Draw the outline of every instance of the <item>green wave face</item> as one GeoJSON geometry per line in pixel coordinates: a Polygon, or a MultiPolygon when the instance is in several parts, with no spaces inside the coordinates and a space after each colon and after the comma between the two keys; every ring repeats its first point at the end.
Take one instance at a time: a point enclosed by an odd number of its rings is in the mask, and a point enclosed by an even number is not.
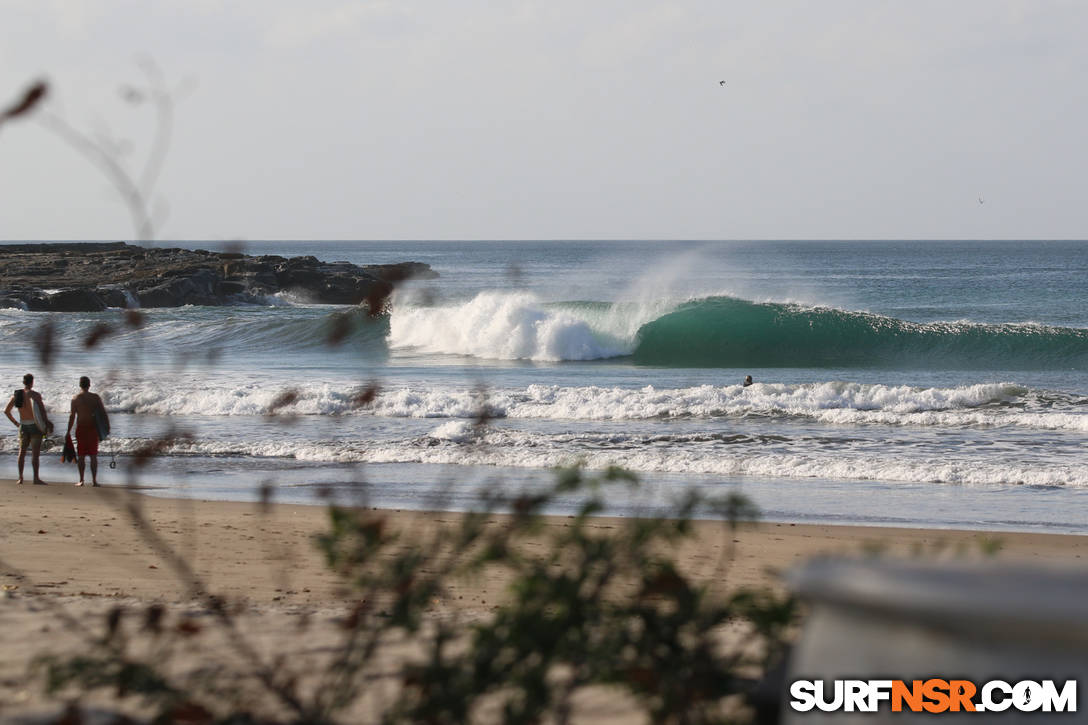
{"type": "Polygon", "coordinates": [[[1034,325],[955,323],[915,323],[873,314],[778,303],[755,303],[728,297],[712,297],[686,303],[671,312],[641,326],[633,358],[640,364],[700,367],[876,367],[959,369],[1088,369],[1088,330],[1034,325]]]}

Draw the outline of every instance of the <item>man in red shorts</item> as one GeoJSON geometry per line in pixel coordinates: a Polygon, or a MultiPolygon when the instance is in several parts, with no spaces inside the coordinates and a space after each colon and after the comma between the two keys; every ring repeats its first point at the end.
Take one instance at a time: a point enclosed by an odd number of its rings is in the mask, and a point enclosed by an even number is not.
{"type": "Polygon", "coordinates": [[[97,459],[99,440],[99,421],[96,421],[96,415],[100,417],[102,426],[108,431],[109,425],[108,416],[101,399],[97,394],[89,392],[90,382],[88,376],[82,376],[79,381],[81,392],[72,398],[68,427],[69,436],[74,423],[77,454],[77,463],[79,474],[78,486],[84,486],[85,457],[89,456],[93,486],[98,486],[97,477],[97,459]]]}

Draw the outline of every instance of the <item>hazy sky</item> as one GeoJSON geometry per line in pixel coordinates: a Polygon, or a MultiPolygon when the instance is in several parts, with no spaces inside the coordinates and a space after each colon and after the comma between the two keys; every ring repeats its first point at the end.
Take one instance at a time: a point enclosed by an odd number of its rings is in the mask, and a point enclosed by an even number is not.
{"type": "MultiPolygon", "coordinates": [[[[404,0],[347,2],[332,0],[0,0],[0,98],[6,106],[36,77],[49,78],[54,92],[51,108],[81,130],[131,142],[125,160],[138,173],[154,118],[150,107],[125,103],[117,89],[141,78],[135,59],[147,55],[174,84],[196,81],[178,102],[173,140],[158,192],[171,211],[158,236],[172,239],[909,238],[1088,238],[1088,2],[1036,0],[750,2],[606,0],[404,0]]],[[[127,212],[101,174],[32,119],[0,128],[0,239],[121,239],[134,234],[127,212]]]]}

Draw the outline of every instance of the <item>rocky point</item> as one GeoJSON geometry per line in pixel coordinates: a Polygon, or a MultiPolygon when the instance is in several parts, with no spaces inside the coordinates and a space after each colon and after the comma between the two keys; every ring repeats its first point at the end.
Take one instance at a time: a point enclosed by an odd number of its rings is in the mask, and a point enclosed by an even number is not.
{"type": "Polygon", "coordinates": [[[414,278],[430,279],[439,276],[427,264],[416,262],[361,266],[345,262],[323,262],[311,256],[289,258],[276,255],[251,256],[241,253],[144,246],[120,243],[45,243],[0,245],[0,308],[20,308],[35,311],[98,311],[113,307],[177,307],[185,305],[220,305],[261,303],[270,295],[285,292],[301,301],[325,304],[354,305],[360,304],[381,305],[398,282],[414,278]]]}

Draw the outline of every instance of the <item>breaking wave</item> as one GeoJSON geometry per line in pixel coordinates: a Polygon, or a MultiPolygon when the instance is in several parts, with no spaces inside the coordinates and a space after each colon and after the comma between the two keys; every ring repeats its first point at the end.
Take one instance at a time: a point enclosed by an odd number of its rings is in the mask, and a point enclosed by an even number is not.
{"type": "Polygon", "coordinates": [[[635,363],[676,367],[780,367],[990,369],[1088,369],[1088,330],[1032,324],[984,324],[968,322],[912,322],[870,313],[777,302],[752,302],[724,295],[674,303],[660,301],[647,304],[575,302],[546,304],[527,294],[482,293],[466,303],[437,307],[395,306],[390,322],[389,347],[508,360],[562,361],[630,357],[635,363]]]}
{"type": "MultiPolygon", "coordinates": [[[[271,351],[320,352],[335,334],[339,348],[384,355],[390,350],[470,356],[485,359],[552,362],[621,359],[637,364],[672,367],[770,368],[888,368],[1008,370],[1088,370],[1088,329],[1031,324],[985,324],[962,321],[918,323],[870,313],[778,302],[754,302],[724,295],[685,300],[654,299],[644,302],[544,302],[526,293],[484,292],[467,301],[442,305],[421,305],[398,299],[389,314],[372,318],[351,309],[295,305],[277,307],[189,308],[149,311],[141,329],[127,328],[118,313],[72,313],[56,316],[58,339],[78,343],[103,322],[113,326],[109,344],[155,351],[216,350],[237,356],[263,355],[271,351]]],[[[43,314],[7,310],[0,317],[0,346],[36,335],[43,314]]]]}

